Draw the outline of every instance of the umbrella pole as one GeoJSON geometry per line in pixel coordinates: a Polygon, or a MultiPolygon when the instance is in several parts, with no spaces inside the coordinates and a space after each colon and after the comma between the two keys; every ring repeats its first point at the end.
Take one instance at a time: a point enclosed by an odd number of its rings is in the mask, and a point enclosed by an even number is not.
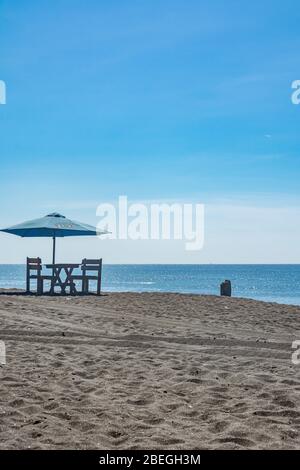
{"type": "Polygon", "coordinates": [[[56,242],[56,238],[57,237],[53,236],[53,248],[52,265],[53,263],[52,271],[52,275],[51,286],[50,293],[53,294],[54,294],[54,276],[55,270],[54,266],[55,262],[55,254],[56,242]]]}
{"type": "Polygon", "coordinates": [[[53,240],[53,253],[52,264],[55,264],[55,258],[56,242],[56,238],[54,235],[53,240]]]}

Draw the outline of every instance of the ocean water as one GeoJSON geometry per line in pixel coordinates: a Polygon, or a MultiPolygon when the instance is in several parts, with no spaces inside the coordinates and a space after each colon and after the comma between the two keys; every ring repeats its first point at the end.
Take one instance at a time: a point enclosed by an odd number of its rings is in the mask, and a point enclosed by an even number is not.
{"type": "MultiPolygon", "coordinates": [[[[127,291],[140,292],[149,291],[209,294],[218,295],[220,283],[226,279],[230,279],[232,283],[232,295],[236,297],[243,297],[267,301],[290,304],[300,305],[300,265],[103,265],[103,291],[127,291]]],[[[25,289],[25,265],[0,265],[0,288],[18,288],[25,289]]]]}

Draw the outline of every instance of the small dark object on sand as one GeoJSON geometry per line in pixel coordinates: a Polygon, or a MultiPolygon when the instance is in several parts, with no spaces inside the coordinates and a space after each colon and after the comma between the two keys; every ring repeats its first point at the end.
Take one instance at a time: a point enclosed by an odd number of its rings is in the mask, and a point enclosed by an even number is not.
{"type": "Polygon", "coordinates": [[[229,280],[225,280],[225,281],[221,283],[220,288],[220,295],[223,296],[231,296],[231,281],[229,280]]]}

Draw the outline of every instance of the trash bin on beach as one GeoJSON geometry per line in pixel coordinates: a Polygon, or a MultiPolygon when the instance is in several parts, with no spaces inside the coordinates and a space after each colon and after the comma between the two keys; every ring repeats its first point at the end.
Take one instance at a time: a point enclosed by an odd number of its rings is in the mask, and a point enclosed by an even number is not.
{"type": "Polygon", "coordinates": [[[225,280],[225,281],[221,283],[220,288],[220,295],[223,296],[231,296],[231,281],[229,280],[225,280]]]}

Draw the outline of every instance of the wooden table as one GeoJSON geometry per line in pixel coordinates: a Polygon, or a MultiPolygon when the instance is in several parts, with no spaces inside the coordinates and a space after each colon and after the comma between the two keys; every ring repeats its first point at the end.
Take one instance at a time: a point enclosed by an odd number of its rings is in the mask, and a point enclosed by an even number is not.
{"type": "Polygon", "coordinates": [[[61,293],[66,294],[66,288],[69,287],[70,289],[70,294],[76,294],[77,292],[74,280],[72,277],[73,270],[79,268],[80,264],[75,264],[66,263],[62,264],[47,264],[46,267],[48,269],[52,269],[52,275],[50,293],[54,295],[55,287],[60,287],[61,293]],[[63,272],[66,276],[63,281],[62,277],[63,272]]]}

